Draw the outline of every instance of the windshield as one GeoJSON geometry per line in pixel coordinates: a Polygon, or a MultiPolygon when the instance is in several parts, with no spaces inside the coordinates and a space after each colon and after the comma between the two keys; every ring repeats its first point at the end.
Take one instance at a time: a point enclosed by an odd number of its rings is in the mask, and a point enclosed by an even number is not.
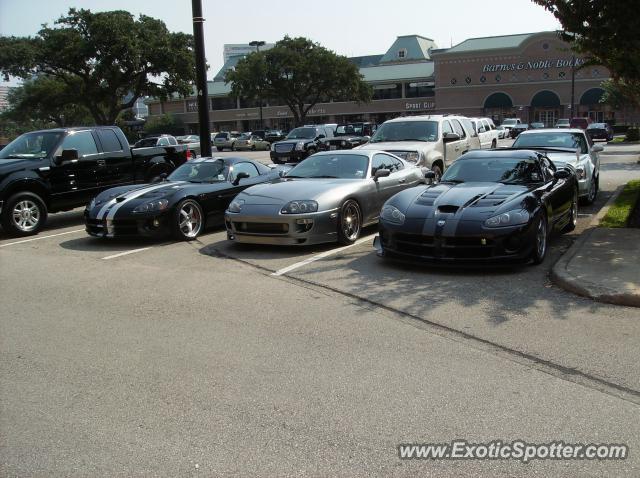
{"type": "Polygon", "coordinates": [[[214,139],[227,139],[227,133],[219,133],[215,135],[214,139]]]}
{"type": "Polygon", "coordinates": [[[315,139],[316,135],[316,128],[300,127],[302,128],[295,128],[288,134],[286,139],[315,139]]]}
{"type": "Polygon", "coordinates": [[[243,133],[237,138],[240,140],[248,140],[252,138],[252,135],[248,133],[243,133]]]}
{"type": "Polygon", "coordinates": [[[287,173],[285,177],[304,178],[328,178],[351,179],[365,179],[368,168],[369,160],[367,156],[356,154],[340,154],[326,155],[322,154],[309,157],[293,168],[287,173]]]}
{"type": "Polygon", "coordinates": [[[155,138],[147,138],[140,140],[139,141],[135,143],[134,148],[150,147],[154,147],[156,146],[158,142],[158,138],[153,137],[155,138]]]}
{"type": "Polygon", "coordinates": [[[587,143],[583,134],[579,133],[559,132],[538,133],[524,134],[518,137],[513,144],[513,147],[518,148],[540,147],[561,148],[580,149],[582,154],[586,154],[588,151],[587,143]]]}
{"type": "Polygon", "coordinates": [[[174,170],[167,178],[172,181],[187,181],[195,183],[216,182],[226,181],[229,174],[229,169],[223,160],[212,161],[197,163],[186,163],[174,170]]]}
{"type": "Polygon", "coordinates": [[[380,126],[370,141],[371,143],[401,141],[414,141],[433,142],[437,140],[438,136],[438,123],[435,121],[395,121],[385,123],[380,126]]]}
{"type": "Polygon", "coordinates": [[[57,144],[58,144],[63,133],[59,132],[41,132],[37,133],[27,133],[20,136],[3,148],[0,152],[0,159],[14,158],[35,159],[41,159],[50,156],[57,144]]]}
{"type": "Polygon", "coordinates": [[[506,119],[503,121],[503,125],[513,125],[517,124],[517,120],[515,119],[506,119]]]}
{"type": "Polygon", "coordinates": [[[454,162],[446,171],[442,177],[441,182],[497,182],[513,184],[519,183],[524,184],[542,181],[542,176],[538,165],[534,160],[486,158],[481,160],[479,159],[461,160],[454,162]]]}

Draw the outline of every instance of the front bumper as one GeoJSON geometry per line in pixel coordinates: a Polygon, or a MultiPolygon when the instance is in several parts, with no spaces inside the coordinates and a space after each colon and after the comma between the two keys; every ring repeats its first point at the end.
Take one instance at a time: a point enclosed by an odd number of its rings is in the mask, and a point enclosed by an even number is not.
{"type": "Polygon", "coordinates": [[[95,237],[107,238],[126,237],[138,237],[161,238],[170,235],[171,231],[170,224],[170,214],[166,212],[160,215],[150,216],[146,216],[138,218],[129,217],[125,219],[116,218],[112,220],[103,219],[103,220],[94,219],[86,209],[84,213],[85,223],[85,229],[88,234],[95,237]]]}
{"type": "Polygon", "coordinates": [[[300,161],[308,157],[308,151],[304,150],[298,150],[294,149],[288,152],[284,152],[270,151],[270,159],[275,162],[285,162],[300,161]]]}
{"type": "Polygon", "coordinates": [[[419,221],[403,226],[392,225],[380,220],[379,230],[380,234],[376,242],[379,256],[412,262],[461,263],[526,262],[531,256],[535,243],[535,226],[531,224],[499,228],[486,228],[474,221],[459,221],[453,233],[441,234],[437,231],[424,233],[419,221]]]}
{"type": "Polygon", "coordinates": [[[265,215],[248,212],[235,214],[227,212],[225,218],[228,239],[235,242],[253,244],[288,245],[310,245],[337,241],[337,223],[338,209],[323,211],[315,213],[283,215],[277,211],[273,214],[265,215]]]}

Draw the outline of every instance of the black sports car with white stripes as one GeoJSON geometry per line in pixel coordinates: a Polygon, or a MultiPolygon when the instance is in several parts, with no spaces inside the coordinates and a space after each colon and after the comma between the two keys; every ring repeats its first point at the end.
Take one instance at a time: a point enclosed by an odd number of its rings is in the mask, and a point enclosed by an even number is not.
{"type": "MultiPolygon", "coordinates": [[[[374,242],[380,256],[413,261],[442,262],[529,261],[540,264],[546,256],[548,239],[552,231],[567,232],[575,229],[578,209],[578,185],[575,169],[569,165],[559,168],[542,153],[528,150],[477,150],[464,154],[450,166],[437,184],[405,190],[390,198],[383,206],[379,222],[380,234],[374,242]]],[[[428,171],[425,176],[433,178],[434,172],[428,171]]]]}
{"type": "Polygon", "coordinates": [[[223,223],[224,212],[233,198],[240,192],[250,186],[280,178],[280,169],[272,169],[256,161],[237,157],[202,158],[185,163],[160,182],[142,185],[117,187],[104,191],[93,199],[85,210],[86,231],[90,235],[98,237],[141,236],[155,237],[172,236],[177,239],[186,240],[195,239],[207,226],[223,223]]]}

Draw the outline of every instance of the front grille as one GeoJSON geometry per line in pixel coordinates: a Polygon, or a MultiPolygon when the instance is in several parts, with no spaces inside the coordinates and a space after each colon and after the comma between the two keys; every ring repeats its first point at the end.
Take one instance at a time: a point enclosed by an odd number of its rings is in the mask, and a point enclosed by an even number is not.
{"type": "Polygon", "coordinates": [[[275,151],[281,153],[287,153],[292,151],[294,146],[294,145],[290,143],[287,143],[283,144],[276,144],[275,147],[275,151]]]}
{"type": "Polygon", "coordinates": [[[401,253],[425,257],[457,259],[491,258],[494,252],[494,241],[490,239],[484,239],[477,237],[440,237],[428,236],[417,234],[408,234],[400,233],[395,236],[395,249],[401,253]]]}
{"type": "Polygon", "coordinates": [[[286,223],[269,223],[247,222],[233,222],[233,226],[238,233],[259,234],[264,234],[283,235],[288,233],[289,229],[289,225],[286,223]]]}

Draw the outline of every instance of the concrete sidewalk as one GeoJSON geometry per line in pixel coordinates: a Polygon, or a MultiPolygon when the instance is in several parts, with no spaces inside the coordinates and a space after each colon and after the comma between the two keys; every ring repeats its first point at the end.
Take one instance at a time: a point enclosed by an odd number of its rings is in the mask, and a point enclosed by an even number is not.
{"type": "Polygon", "coordinates": [[[552,269],[551,278],[559,286],[576,294],[588,297],[598,301],[621,305],[640,307],[640,229],[612,229],[595,227],[584,232],[552,269]]]}

